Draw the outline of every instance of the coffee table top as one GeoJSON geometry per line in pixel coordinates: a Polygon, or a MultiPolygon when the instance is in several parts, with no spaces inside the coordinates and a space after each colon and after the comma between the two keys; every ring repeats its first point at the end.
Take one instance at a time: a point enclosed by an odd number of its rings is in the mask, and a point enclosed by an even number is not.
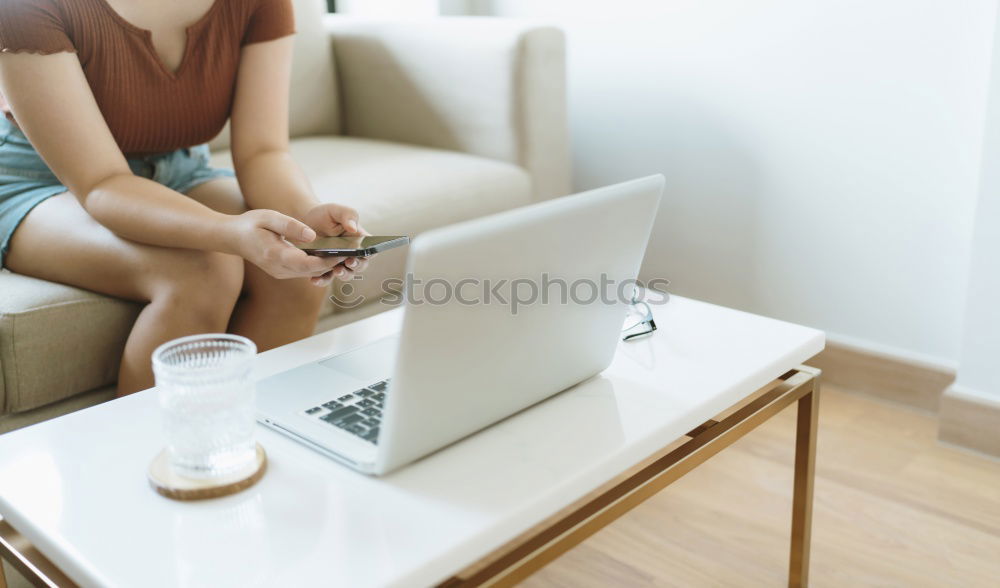
{"type": "MultiPolygon", "coordinates": [[[[155,390],[150,390],[0,436],[0,514],[73,579],[82,584],[135,586],[232,586],[330,584],[353,586],[410,586],[437,583],[470,564],[819,352],[825,344],[820,331],[674,296],[667,305],[653,308],[660,329],[653,336],[621,344],[612,366],[601,375],[383,479],[363,476],[261,426],[258,439],[268,451],[271,467],[261,483],[241,494],[207,501],[180,504],[158,495],[146,484],[145,469],[162,444],[155,390]]],[[[398,329],[402,311],[395,310],[263,354],[258,359],[259,378],[392,334],[398,329]]]]}

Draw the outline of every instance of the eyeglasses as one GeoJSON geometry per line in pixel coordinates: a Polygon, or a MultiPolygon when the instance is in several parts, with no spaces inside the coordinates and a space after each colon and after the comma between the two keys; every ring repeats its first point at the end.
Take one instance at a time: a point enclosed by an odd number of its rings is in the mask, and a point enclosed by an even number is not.
{"type": "Polygon", "coordinates": [[[626,341],[650,334],[657,329],[650,306],[644,301],[639,298],[639,292],[635,290],[629,304],[629,317],[633,319],[622,331],[623,335],[621,340],[626,341]]]}

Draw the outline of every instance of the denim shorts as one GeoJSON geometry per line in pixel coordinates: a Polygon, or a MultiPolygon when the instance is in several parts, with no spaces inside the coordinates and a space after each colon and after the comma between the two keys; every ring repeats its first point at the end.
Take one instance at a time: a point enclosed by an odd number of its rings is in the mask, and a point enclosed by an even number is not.
{"type": "MultiPolygon", "coordinates": [[[[0,116],[0,269],[14,232],[25,217],[35,206],[48,198],[67,191],[17,126],[0,116]]],[[[232,170],[213,168],[209,165],[209,150],[206,144],[174,151],[139,157],[128,158],[128,163],[133,173],[161,184],[180,193],[186,193],[201,184],[220,177],[234,177],[232,170]]]]}

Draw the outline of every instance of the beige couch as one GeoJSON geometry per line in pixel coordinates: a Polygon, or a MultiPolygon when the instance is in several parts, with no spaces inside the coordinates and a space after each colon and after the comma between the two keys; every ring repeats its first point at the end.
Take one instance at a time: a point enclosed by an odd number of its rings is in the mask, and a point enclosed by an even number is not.
{"type": "MultiPolygon", "coordinates": [[[[322,14],[322,0],[296,0],[297,27],[291,120],[293,154],[310,177],[320,198],[356,206],[366,227],[375,234],[407,234],[565,194],[569,184],[568,143],[566,126],[563,37],[557,30],[500,19],[450,18],[392,22],[362,21],[322,14]]],[[[140,306],[79,289],[4,272],[0,276],[0,433],[112,398],[120,351],[140,306]]],[[[329,305],[319,326],[327,329],[384,308],[375,301],[384,278],[402,275],[403,254],[389,252],[375,259],[359,286],[368,303],[349,311],[329,305]]],[[[217,165],[228,163],[225,132],[213,145],[217,165]]]]}

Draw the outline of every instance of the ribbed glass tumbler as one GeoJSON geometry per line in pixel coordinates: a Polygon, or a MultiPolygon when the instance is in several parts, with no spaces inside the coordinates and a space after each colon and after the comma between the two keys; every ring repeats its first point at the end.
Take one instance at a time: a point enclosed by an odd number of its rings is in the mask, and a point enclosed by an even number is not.
{"type": "Polygon", "coordinates": [[[244,337],[226,334],[205,334],[180,338],[163,344],[154,351],[152,358],[170,464],[175,473],[189,478],[206,479],[236,475],[253,469],[256,461],[254,384],[251,373],[256,353],[256,344],[244,337]]]}

